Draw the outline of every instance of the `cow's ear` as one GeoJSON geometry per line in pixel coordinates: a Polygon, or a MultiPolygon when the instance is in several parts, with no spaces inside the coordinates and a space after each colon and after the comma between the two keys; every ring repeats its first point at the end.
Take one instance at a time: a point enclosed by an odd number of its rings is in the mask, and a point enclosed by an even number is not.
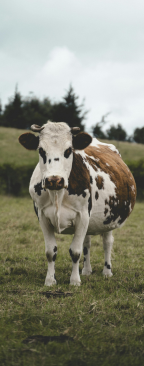
{"type": "Polygon", "coordinates": [[[22,145],[27,149],[30,150],[36,150],[38,148],[39,142],[39,137],[34,135],[35,134],[29,133],[25,133],[23,134],[19,137],[19,141],[21,144],[22,145]]]}
{"type": "Polygon", "coordinates": [[[86,148],[92,141],[92,137],[87,133],[83,132],[80,132],[77,136],[73,136],[73,145],[74,149],[82,150],[86,148]]]}

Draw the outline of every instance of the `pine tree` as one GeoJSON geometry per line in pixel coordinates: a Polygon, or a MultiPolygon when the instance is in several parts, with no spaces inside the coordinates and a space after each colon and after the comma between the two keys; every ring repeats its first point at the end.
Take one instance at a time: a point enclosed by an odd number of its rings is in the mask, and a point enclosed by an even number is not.
{"type": "Polygon", "coordinates": [[[21,128],[25,128],[23,115],[22,102],[22,98],[19,92],[18,91],[17,85],[16,85],[14,97],[10,99],[9,98],[9,102],[5,107],[3,115],[4,125],[4,126],[9,127],[21,128]]]}
{"type": "Polygon", "coordinates": [[[135,142],[144,144],[144,127],[140,128],[136,128],[134,131],[134,133],[133,137],[135,141],[135,142]]]}
{"type": "Polygon", "coordinates": [[[83,121],[86,117],[87,111],[83,111],[84,103],[84,101],[82,104],[78,105],[77,101],[79,97],[75,94],[73,89],[71,85],[70,85],[69,89],[66,94],[63,98],[64,101],[60,103],[55,103],[53,106],[52,115],[53,121],[58,122],[62,121],[67,123],[71,127],[80,127],[81,130],[84,130],[84,126],[82,123],[83,121]]]}
{"type": "Polygon", "coordinates": [[[106,139],[107,138],[105,133],[102,130],[102,129],[105,124],[106,122],[107,124],[106,117],[111,113],[109,112],[107,113],[101,117],[101,118],[100,122],[97,122],[95,126],[92,127],[92,132],[94,136],[94,137],[102,139],[106,139]]]}
{"type": "Polygon", "coordinates": [[[119,124],[115,127],[114,125],[110,126],[110,128],[106,131],[107,133],[107,138],[110,140],[125,141],[127,139],[127,135],[126,131],[122,128],[121,124],[119,124]]]}

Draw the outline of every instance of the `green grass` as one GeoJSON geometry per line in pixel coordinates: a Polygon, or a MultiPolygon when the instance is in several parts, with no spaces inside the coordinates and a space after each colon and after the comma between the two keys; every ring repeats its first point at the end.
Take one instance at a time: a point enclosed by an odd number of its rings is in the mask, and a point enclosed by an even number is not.
{"type": "MultiPolygon", "coordinates": [[[[25,130],[20,130],[12,128],[8,128],[0,127],[0,164],[4,164],[6,163],[13,164],[16,166],[31,165],[35,165],[38,161],[38,152],[33,151],[29,151],[20,145],[18,141],[18,137],[23,133],[28,132],[25,130]]],[[[143,159],[144,157],[144,145],[142,144],[138,144],[125,142],[121,142],[113,141],[103,140],[103,142],[110,143],[114,144],[117,147],[120,152],[122,156],[123,160],[127,161],[143,159]]]]}
{"type": "MultiPolygon", "coordinates": [[[[48,288],[43,286],[47,269],[47,262],[45,256],[43,236],[36,217],[33,211],[33,205],[31,200],[27,198],[1,197],[0,224],[1,231],[0,264],[0,366],[7,366],[43,366],[50,365],[67,366],[78,365],[82,366],[93,365],[113,366],[120,365],[142,365],[144,361],[144,273],[143,247],[144,229],[143,221],[144,203],[137,203],[132,214],[123,227],[113,233],[115,238],[112,257],[113,277],[109,279],[103,278],[102,273],[104,259],[101,236],[92,237],[91,260],[93,272],[90,277],[81,276],[81,287],[77,288],[69,285],[71,270],[71,261],[68,251],[72,236],[57,235],[58,253],[56,264],[56,276],[58,285],[48,288]],[[57,341],[52,341],[45,344],[39,341],[27,341],[28,337],[37,335],[42,336],[58,336],[57,341]],[[64,342],[60,343],[62,335],[67,337],[64,342]]],[[[80,263],[80,273],[82,269],[83,257],[80,263]]]]}
{"type": "Polygon", "coordinates": [[[140,144],[127,142],[114,141],[106,140],[99,140],[101,141],[110,144],[108,143],[114,144],[119,151],[121,155],[123,160],[126,161],[130,161],[144,159],[144,144],[140,144]]]}
{"type": "Polygon", "coordinates": [[[16,129],[12,128],[8,128],[0,127],[0,164],[12,164],[16,166],[31,165],[36,165],[38,161],[38,152],[34,151],[29,151],[27,150],[19,143],[18,138],[22,133],[31,132],[29,131],[16,129]]]}

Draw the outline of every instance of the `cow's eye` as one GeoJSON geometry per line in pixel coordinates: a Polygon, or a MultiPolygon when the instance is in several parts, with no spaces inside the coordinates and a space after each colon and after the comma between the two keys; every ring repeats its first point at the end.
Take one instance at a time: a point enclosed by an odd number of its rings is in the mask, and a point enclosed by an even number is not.
{"type": "Polygon", "coordinates": [[[40,147],[39,149],[39,153],[43,159],[44,165],[46,162],[46,153],[43,149],[43,148],[40,147]]]}
{"type": "Polygon", "coordinates": [[[65,149],[64,156],[66,158],[68,158],[72,152],[72,148],[70,146],[66,151],[65,149]]]}

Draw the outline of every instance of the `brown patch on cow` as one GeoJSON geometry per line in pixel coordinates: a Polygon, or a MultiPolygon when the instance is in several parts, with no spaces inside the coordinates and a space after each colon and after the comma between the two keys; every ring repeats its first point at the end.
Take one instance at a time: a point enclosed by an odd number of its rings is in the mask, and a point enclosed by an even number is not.
{"type": "Polygon", "coordinates": [[[90,179],[90,175],[88,170],[85,164],[84,163],[83,158],[80,156],[82,155],[76,154],[74,151],[73,156],[73,161],[72,168],[69,179],[69,184],[68,188],[69,194],[77,194],[78,196],[82,194],[83,194],[84,190],[88,189],[89,191],[90,192],[91,192],[90,179]]]}
{"type": "Polygon", "coordinates": [[[98,192],[96,191],[95,195],[95,199],[98,200],[99,196],[98,192]]]}
{"type": "Polygon", "coordinates": [[[93,179],[90,175],[90,183],[93,184],[93,179]]]}
{"type": "Polygon", "coordinates": [[[118,224],[120,224],[121,225],[126,219],[128,217],[130,213],[129,208],[130,202],[131,204],[130,200],[129,195],[127,201],[122,200],[118,200],[118,199],[110,195],[108,205],[110,209],[109,216],[108,215],[104,222],[105,225],[109,224],[112,222],[113,222],[119,218],[118,224]]]}
{"type": "Polygon", "coordinates": [[[107,212],[108,214],[108,209],[106,208],[105,209],[104,214],[106,217],[107,212]]]}
{"type": "Polygon", "coordinates": [[[90,215],[92,207],[92,205],[91,188],[92,178],[85,164],[81,155],[77,154],[74,152],[73,153],[73,160],[72,169],[70,174],[69,181],[68,189],[69,195],[78,195],[78,196],[82,195],[84,199],[86,197],[86,193],[85,190],[88,189],[90,194],[89,198],[88,199],[88,213],[90,217],[90,215]]]}
{"type": "Polygon", "coordinates": [[[98,171],[97,167],[94,160],[87,156],[86,159],[87,162],[92,166],[95,171],[98,171]]]}
{"type": "Polygon", "coordinates": [[[96,180],[96,184],[99,190],[101,190],[103,188],[104,190],[104,181],[103,176],[102,178],[99,174],[95,179],[96,180]]]}
{"type": "Polygon", "coordinates": [[[109,196],[105,201],[105,205],[108,205],[110,208],[110,212],[109,216],[105,219],[104,224],[108,224],[115,221],[120,216],[119,224],[123,223],[130,213],[134,206],[136,198],[136,186],[135,181],[132,174],[128,170],[128,168],[119,155],[113,151],[107,146],[99,145],[99,149],[95,148],[97,147],[90,146],[85,149],[86,156],[86,160],[92,167],[95,171],[99,170],[104,172],[109,175],[110,179],[115,185],[115,193],[116,193],[115,197],[109,196]],[[92,157],[96,159],[95,161],[89,157],[92,157]],[[106,165],[107,162],[110,165],[106,165]],[[131,204],[131,210],[129,209],[131,204]]]}
{"type": "Polygon", "coordinates": [[[88,200],[88,209],[89,217],[91,212],[92,206],[92,200],[91,193],[90,191],[90,196],[88,200]]]}

